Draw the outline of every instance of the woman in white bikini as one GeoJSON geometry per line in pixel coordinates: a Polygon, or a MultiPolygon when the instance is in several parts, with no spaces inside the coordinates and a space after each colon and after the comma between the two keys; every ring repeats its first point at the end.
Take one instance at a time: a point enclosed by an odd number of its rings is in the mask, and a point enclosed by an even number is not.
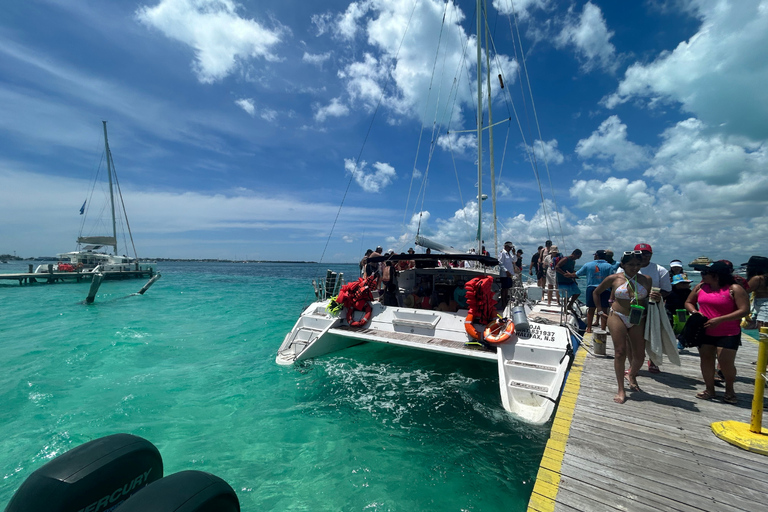
{"type": "Polygon", "coordinates": [[[626,359],[629,358],[630,368],[626,376],[629,382],[631,391],[641,391],[637,383],[637,375],[645,359],[645,343],[644,338],[645,310],[652,285],[652,279],[639,273],[642,265],[642,251],[629,251],[624,253],[620,263],[624,273],[613,274],[604,279],[600,285],[593,290],[593,299],[598,302],[601,292],[610,289],[614,300],[611,306],[607,324],[614,346],[614,368],[618,386],[618,392],[614,399],[616,403],[623,403],[627,400],[624,385],[626,359]]]}

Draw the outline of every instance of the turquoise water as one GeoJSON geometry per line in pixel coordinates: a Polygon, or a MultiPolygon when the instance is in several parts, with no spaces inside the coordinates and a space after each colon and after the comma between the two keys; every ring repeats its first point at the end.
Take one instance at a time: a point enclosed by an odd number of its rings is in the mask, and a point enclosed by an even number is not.
{"type": "MultiPolygon", "coordinates": [[[[548,427],[534,427],[512,420],[501,407],[495,365],[377,345],[362,345],[294,367],[279,367],[274,361],[276,350],[303,307],[314,297],[309,280],[325,273],[326,265],[264,264],[160,263],[161,279],[143,296],[125,297],[141,288],[143,281],[104,282],[93,306],[82,305],[89,283],[24,286],[0,283],[0,344],[4,371],[0,374],[2,479],[0,507],[4,507],[23,480],[48,460],[86,441],[122,431],[142,436],[160,448],[167,474],[189,469],[208,471],[225,479],[237,492],[244,512],[267,510],[412,511],[524,511],[549,433],[548,427]]],[[[0,272],[26,272],[27,263],[2,265],[0,272]]],[[[331,265],[352,276],[357,266],[331,265]]]]}

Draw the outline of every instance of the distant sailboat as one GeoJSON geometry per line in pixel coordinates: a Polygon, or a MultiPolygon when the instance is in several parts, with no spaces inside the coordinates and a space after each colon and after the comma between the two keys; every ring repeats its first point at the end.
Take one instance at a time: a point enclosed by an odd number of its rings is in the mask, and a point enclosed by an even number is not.
{"type": "MultiPolygon", "coordinates": [[[[112,157],[108,142],[106,121],[103,121],[105,151],[109,188],[109,204],[111,212],[111,235],[82,236],[82,228],[77,240],[78,249],[71,252],[56,254],[60,262],[53,266],[52,270],[67,272],[103,272],[107,278],[112,277],[128,278],[133,277],[142,277],[153,274],[155,263],[140,263],[133,244],[133,239],[119,187],[112,157]],[[118,244],[115,201],[116,194],[125,219],[125,227],[133,249],[134,257],[118,254],[118,244]],[[107,251],[98,250],[112,247],[112,254],[107,251]]],[[[51,270],[48,265],[39,265],[35,271],[39,273],[51,270]]],[[[80,215],[85,213],[87,199],[80,208],[80,215]]]]}

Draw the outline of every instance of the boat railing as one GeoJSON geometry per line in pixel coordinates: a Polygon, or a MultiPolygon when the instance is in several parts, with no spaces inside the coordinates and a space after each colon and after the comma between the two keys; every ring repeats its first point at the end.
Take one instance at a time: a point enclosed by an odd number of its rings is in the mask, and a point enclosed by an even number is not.
{"type": "Polygon", "coordinates": [[[344,283],[343,273],[337,273],[330,270],[327,270],[325,278],[321,278],[316,280],[312,280],[312,283],[317,300],[322,301],[338,295],[341,287],[344,283]]]}

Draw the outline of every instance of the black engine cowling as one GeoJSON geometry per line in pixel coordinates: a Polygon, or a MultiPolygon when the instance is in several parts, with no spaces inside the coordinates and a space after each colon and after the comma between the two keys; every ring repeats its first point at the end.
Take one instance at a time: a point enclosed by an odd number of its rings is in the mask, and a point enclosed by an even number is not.
{"type": "Polygon", "coordinates": [[[88,442],[57,457],[35,471],[23,482],[10,501],[5,512],[106,512],[119,505],[148,484],[163,478],[163,463],[159,452],[153,444],[143,438],[129,434],[115,434],[88,442]]]}
{"type": "Polygon", "coordinates": [[[235,492],[228,483],[216,476],[205,472],[189,470],[176,473],[168,476],[153,483],[134,495],[120,506],[117,512],[240,512],[239,501],[235,492]]]}

